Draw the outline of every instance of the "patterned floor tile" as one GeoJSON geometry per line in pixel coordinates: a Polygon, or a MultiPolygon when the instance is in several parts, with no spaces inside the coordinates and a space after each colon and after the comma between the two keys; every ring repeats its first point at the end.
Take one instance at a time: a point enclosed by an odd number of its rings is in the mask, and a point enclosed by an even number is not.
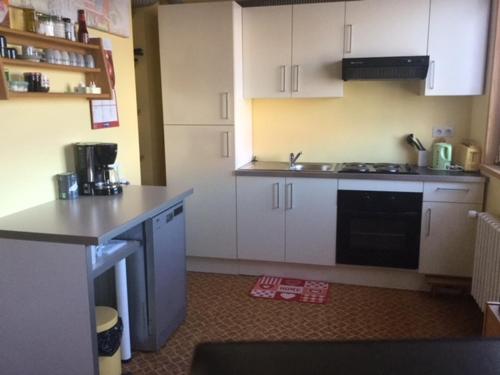
{"type": "Polygon", "coordinates": [[[208,341],[281,340],[333,340],[431,338],[476,336],[480,334],[482,314],[470,297],[458,296],[432,296],[428,293],[335,284],[331,285],[328,305],[318,305],[251,298],[249,292],[256,281],[255,277],[193,273],[189,273],[189,302],[186,322],[176,332],[166,345],[157,353],[135,353],[132,361],[124,366],[124,373],[128,372],[134,375],[188,375],[193,350],[197,343],[208,341]]]}

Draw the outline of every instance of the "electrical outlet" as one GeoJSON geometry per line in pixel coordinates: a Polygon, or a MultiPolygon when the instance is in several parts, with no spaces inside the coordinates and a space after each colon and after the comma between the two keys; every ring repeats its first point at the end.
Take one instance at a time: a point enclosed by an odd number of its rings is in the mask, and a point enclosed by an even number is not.
{"type": "Polygon", "coordinates": [[[443,133],[444,137],[453,137],[454,135],[454,128],[450,127],[447,127],[443,129],[444,135],[443,133]]]}
{"type": "Polygon", "coordinates": [[[433,128],[432,132],[432,136],[435,138],[442,137],[444,136],[444,129],[442,128],[433,128]]]}

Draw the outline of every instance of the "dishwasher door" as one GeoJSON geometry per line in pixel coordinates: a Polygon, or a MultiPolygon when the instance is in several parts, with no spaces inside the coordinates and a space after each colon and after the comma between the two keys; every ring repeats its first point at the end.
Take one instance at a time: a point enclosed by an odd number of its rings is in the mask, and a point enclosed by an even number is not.
{"type": "Polygon", "coordinates": [[[155,337],[155,350],[159,349],[185,319],[187,307],[186,262],[185,223],[184,206],[182,202],[177,205],[158,215],[146,223],[146,229],[147,237],[153,240],[148,242],[152,247],[147,245],[147,262],[148,288],[150,331],[155,337]]]}
{"type": "Polygon", "coordinates": [[[145,222],[141,230],[144,246],[144,251],[135,253],[128,264],[128,277],[132,346],[133,350],[146,351],[158,351],[178,327],[185,320],[187,305],[185,238],[185,225],[184,206],[181,202],[145,222]]]}

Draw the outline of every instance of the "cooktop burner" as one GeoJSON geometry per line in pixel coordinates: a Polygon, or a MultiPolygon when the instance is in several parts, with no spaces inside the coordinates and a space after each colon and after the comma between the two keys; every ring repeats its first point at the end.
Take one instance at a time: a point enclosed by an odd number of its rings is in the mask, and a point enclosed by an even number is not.
{"type": "Polygon", "coordinates": [[[340,164],[337,172],[346,173],[375,173],[398,174],[417,174],[408,164],[384,163],[369,163],[349,162],[340,164]]]}

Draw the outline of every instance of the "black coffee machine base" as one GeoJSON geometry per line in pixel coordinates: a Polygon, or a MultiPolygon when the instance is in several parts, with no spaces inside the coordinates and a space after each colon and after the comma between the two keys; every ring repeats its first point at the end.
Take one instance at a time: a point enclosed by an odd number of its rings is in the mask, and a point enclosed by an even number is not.
{"type": "Polygon", "coordinates": [[[98,189],[94,189],[94,194],[100,196],[116,195],[122,193],[123,191],[122,186],[118,185],[114,185],[110,186],[102,187],[98,189]]]}

